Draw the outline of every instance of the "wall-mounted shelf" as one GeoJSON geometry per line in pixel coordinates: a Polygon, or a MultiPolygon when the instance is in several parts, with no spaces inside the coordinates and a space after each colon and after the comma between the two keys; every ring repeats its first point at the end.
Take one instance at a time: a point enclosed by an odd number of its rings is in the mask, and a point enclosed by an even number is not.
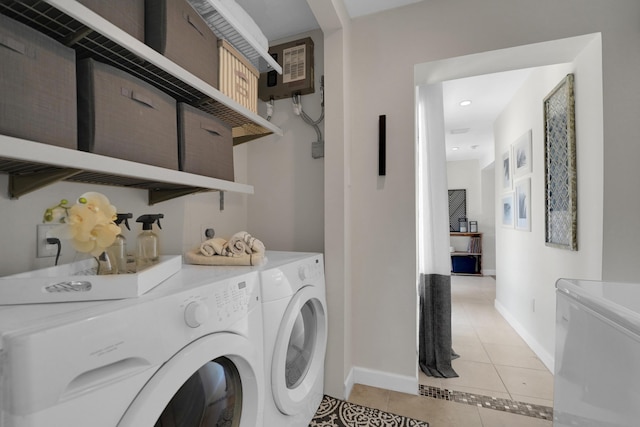
{"type": "Polygon", "coordinates": [[[208,24],[216,36],[220,39],[225,39],[234,46],[234,48],[244,55],[260,72],[267,72],[273,70],[282,75],[282,68],[272,56],[265,50],[251,33],[242,34],[242,20],[233,15],[233,11],[228,7],[233,5],[219,0],[189,0],[190,4],[208,24]]]}
{"type": "Polygon", "coordinates": [[[149,204],[153,204],[176,197],[204,191],[228,191],[253,195],[253,186],[133,162],[16,138],[0,135],[0,172],[9,173],[9,194],[11,198],[16,198],[60,180],[144,189],[149,191],[149,204]]]}
{"type": "MultiPolygon", "coordinates": [[[[75,50],[78,59],[93,58],[119,68],[159,88],[180,102],[185,102],[213,115],[226,122],[233,128],[234,145],[273,133],[283,135],[282,129],[254,113],[103,18],[75,0],[32,0],[26,1],[8,0],[0,2],[0,13],[30,26],[75,50]]],[[[253,194],[252,186],[88,153],[6,136],[0,134],[0,171],[9,174],[9,196],[15,198],[61,180],[144,189],[148,190],[150,204],[193,193],[205,191],[226,191],[253,194]]]]}
{"type": "Polygon", "coordinates": [[[174,97],[178,101],[188,103],[219,118],[232,126],[235,135],[241,135],[236,144],[273,133],[283,136],[282,130],[269,121],[254,113],[130,35],[75,0],[35,0],[27,2],[10,0],[0,2],[0,13],[22,22],[75,49],[78,59],[90,57],[125,70],[129,73],[148,82],[174,97]]]}

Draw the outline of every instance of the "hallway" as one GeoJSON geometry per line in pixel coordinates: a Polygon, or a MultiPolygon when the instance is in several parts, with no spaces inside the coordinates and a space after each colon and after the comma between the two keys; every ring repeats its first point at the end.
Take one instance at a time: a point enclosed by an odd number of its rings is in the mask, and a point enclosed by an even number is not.
{"type": "Polygon", "coordinates": [[[429,422],[431,427],[500,427],[504,426],[551,427],[550,408],[553,403],[553,376],[526,344],[494,308],[495,290],[495,280],[490,277],[452,276],[452,314],[453,348],[461,357],[453,361],[453,366],[460,377],[448,379],[432,378],[419,371],[420,397],[361,385],[354,386],[349,401],[429,422]],[[526,412],[527,416],[519,415],[526,412]]]}
{"type": "Polygon", "coordinates": [[[452,276],[452,318],[453,348],[460,357],[452,362],[459,378],[443,379],[429,377],[420,372],[419,382],[426,385],[530,403],[546,406],[553,406],[553,376],[535,354],[497,311],[494,307],[495,293],[495,280],[490,277],[452,276]]]}

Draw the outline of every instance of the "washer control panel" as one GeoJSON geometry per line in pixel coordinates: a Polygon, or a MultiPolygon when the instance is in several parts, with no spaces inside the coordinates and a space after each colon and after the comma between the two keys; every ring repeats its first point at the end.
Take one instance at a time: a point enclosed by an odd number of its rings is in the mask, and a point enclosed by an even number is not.
{"type": "Polygon", "coordinates": [[[219,320],[229,319],[244,315],[249,311],[250,295],[247,280],[229,281],[224,287],[215,288],[213,296],[216,312],[219,320]]]}
{"type": "Polygon", "coordinates": [[[253,309],[254,305],[259,305],[259,291],[257,275],[256,273],[237,276],[199,287],[183,295],[180,306],[183,312],[184,324],[193,329],[212,328],[223,328],[245,317],[253,309]]]}

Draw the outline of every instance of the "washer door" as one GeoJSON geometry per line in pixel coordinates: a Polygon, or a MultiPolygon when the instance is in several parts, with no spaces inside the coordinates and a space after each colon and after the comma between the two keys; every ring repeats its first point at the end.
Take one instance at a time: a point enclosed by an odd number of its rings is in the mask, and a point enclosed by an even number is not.
{"type": "Polygon", "coordinates": [[[263,379],[258,370],[261,362],[254,347],[243,337],[227,333],[219,333],[200,338],[187,346],[174,356],[157,371],[140,392],[125,413],[118,426],[125,427],[153,426],[158,427],[214,427],[222,425],[232,427],[246,427],[259,425],[258,421],[262,416],[262,395],[263,379]]]}
{"type": "Polygon", "coordinates": [[[275,344],[271,370],[272,378],[272,391],[275,402],[280,411],[288,415],[294,415],[300,413],[307,403],[307,398],[317,382],[323,381],[327,334],[327,328],[326,309],[324,303],[324,296],[316,286],[305,286],[294,295],[285,312],[278,333],[275,344]]]}

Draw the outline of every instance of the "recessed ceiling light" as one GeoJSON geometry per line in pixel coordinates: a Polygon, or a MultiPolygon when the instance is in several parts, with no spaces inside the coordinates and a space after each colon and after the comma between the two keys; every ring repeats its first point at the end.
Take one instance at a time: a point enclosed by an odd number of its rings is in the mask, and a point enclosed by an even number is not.
{"type": "Polygon", "coordinates": [[[470,100],[464,100],[460,102],[459,105],[463,107],[468,106],[472,104],[472,101],[470,100]]]}
{"type": "Polygon", "coordinates": [[[459,150],[459,147],[452,147],[452,151],[456,151],[459,150]]]}

